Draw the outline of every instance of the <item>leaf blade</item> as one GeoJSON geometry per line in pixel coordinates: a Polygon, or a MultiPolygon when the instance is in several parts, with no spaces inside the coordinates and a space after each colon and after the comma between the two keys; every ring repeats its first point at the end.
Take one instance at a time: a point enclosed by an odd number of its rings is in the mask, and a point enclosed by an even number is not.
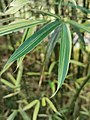
{"type": "Polygon", "coordinates": [[[67,22],[71,24],[73,26],[83,30],[89,33],[90,33],[90,28],[85,26],[86,25],[80,24],[72,20],[67,20],[67,22]]]}
{"type": "Polygon", "coordinates": [[[68,70],[70,60],[71,52],[71,44],[72,46],[71,39],[71,35],[70,31],[69,26],[68,24],[63,24],[62,35],[61,41],[60,44],[60,50],[59,61],[58,76],[58,89],[59,89],[64,81],[65,78],[68,70]]]}
{"type": "Polygon", "coordinates": [[[32,20],[21,20],[23,21],[19,21],[8,25],[4,25],[4,26],[0,28],[0,36],[8,34],[14,32],[18,31],[24,28],[28,28],[32,26],[34,26],[40,24],[45,23],[45,20],[34,20],[36,21],[32,20]]]}
{"type": "Polygon", "coordinates": [[[35,106],[34,112],[33,115],[33,120],[37,120],[37,116],[39,111],[40,106],[40,102],[39,100],[35,106]]]}
{"type": "Polygon", "coordinates": [[[23,109],[25,111],[32,108],[38,101],[39,100],[35,100],[25,106],[23,109]]]}
{"type": "Polygon", "coordinates": [[[38,31],[35,33],[25,41],[24,42],[11,56],[4,67],[3,70],[2,70],[0,75],[2,75],[3,71],[4,73],[7,67],[8,69],[8,66],[12,64],[14,61],[23,56],[29,52],[37,46],[46,36],[58,26],[59,26],[61,22],[57,20],[55,21],[50,23],[43,27],[38,31]]]}
{"type": "Polygon", "coordinates": [[[63,23],[62,28],[62,34],[60,44],[59,60],[58,71],[58,84],[56,92],[50,97],[52,98],[54,96],[62,85],[64,81],[68,71],[70,59],[71,53],[72,42],[71,37],[70,29],[68,24],[63,23]]]}
{"type": "Polygon", "coordinates": [[[14,120],[14,119],[16,116],[18,112],[16,110],[11,113],[13,114],[9,114],[11,115],[6,119],[9,120],[14,120]]]}

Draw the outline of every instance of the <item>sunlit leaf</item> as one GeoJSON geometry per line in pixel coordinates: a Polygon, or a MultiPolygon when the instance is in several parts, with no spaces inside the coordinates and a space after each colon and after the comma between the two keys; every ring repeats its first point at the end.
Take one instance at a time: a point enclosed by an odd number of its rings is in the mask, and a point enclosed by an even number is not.
{"type": "Polygon", "coordinates": [[[17,12],[24,6],[28,3],[29,3],[29,0],[13,0],[10,4],[10,8],[7,10],[5,12],[6,16],[8,14],[13,14],[17,12]]]}
{"type": "Polygon", "coordinates": [[[35,106],[35,108],[33,114],[33,120],[37,120],[37,116],[39,111],[40,105],[40,103],[39,100],[35,106]]]}
{"type": "Polygon", "coordinates": [[[42,99],[42,106],[46,106],[46,101],[44,96],[42,99]]]}
{"type": "Polygon", "coordinates": [[[14,85],[15,83],[16,85],[16,81],[15,78],[10,74],[12,73],[7,73],[7,75],[14,85]]]}
{"type": "Polygon", "coordinates": [[[11,93],[3,97],[3,99],[9,98],[18,94],[20,93],[18,92],[14,92],[16,93],[11,93]]]}
{"type": "Polygon", "coordinates": [[[55,113],[60,114],[57,110],[52,102],[46,97],[45,98],[50,107],[55,113]]]}
{"type": "Polygon", "coordinates": [[[70,60],[70,63],[80,66],[85,68],[86,66],[86,65],[78,61],[74,60],[70,60]]]}
{"type": "Polygon", "coordinates": [[[12,24],[2,26],[1,28],[0,26],[0,36],[8,34],[14,32],[18,31],[24,28],[28,28],[39,24],[45,23],[45,20],[21,20],[23,21],[18,21],[12,24]]]}
{"type": "Polygon", "coordinates": [[[7,86],[11,88],[15,88],[15,86],[11,83],[6,80],[1,78],[1,82],[7,86]]]}
{"type": "Polygon", "coordinates": [[[16,6],[14,7],[21,6],[23,3],[23,5],[29,2],[29,0],[13,0],[10,4],[10,6],[16,6]]]}
{"type": "Polygon", "coordinates": [[[25,111],[32,108],[32,107],[36,105],[34,104],[37,104],[38,100],[35,100],[25,106],[23,109],[25,111]]]}

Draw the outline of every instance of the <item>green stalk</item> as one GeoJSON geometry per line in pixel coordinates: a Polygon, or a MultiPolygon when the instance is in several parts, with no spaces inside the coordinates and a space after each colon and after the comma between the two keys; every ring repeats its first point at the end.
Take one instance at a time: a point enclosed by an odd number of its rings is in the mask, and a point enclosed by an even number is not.
{"type": "Polygon", "coordinates": [[[16,81],[17,79],[16,86],[17,90],[20,90],[20,85],[22,77],[23,71],[23,63],[21,63],[21,66],[20,64],[17,76],[17,78],[16,81]]]}

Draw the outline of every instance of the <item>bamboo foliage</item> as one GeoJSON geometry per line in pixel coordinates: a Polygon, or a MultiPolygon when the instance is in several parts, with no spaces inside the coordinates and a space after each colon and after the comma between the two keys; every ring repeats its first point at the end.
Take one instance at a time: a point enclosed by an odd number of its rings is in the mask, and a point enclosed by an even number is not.
{"type": "MultiPolygon", "coordinates": [[[[28,0],[13,0],[6,9],[5,12],[0,12],[0,16],[5,19],[0,19],[0,25],[1,23],[0,30],[0,36],[3,36],[25,29],[25,31],[19,47],[15,50],[6,63],[0,73],[1,81],[2,85],[3,84],[12,90],[12,93],[9,94],[3,97],[4,99],[9,98],[15,96],[23,98],[24,100],[23,100],[22,99],[20,104],[19,102],[18,109],[13,111],[6,120],[14,120],[18,113],[22,116],[23,120],[31,120],[26,112],[27,111],[34,107],[33,118],[33,120],[37,120],[40,108],[40,100],[36,99],[29,103],[26,99],[21,89],[23,70],[23,61],[26,55],[37,47],[46,37],[50,35],[51,36],[47,46],[46,54],[44,62],[46,62],[43,66],[47,64],[52,53],[52,52],[56,46],[57,42],[60,46],[59,49],[60,50],[56,52],[59,53],[58,64],[58,71],[57,84],[57,88],[52,91],[54,91],[53,95],[51,94],[50,98],[54,97],[59,90],[62,86],[64,82],[68,72],[69,67],[69,63],[71,63],[79,66],[80,67],[86,68],[86,65],[78,61],[70,60],[71,56],[73,40],[72,37],[73,37],[73,33],[76,32],[82,43],[85,44],[84,38],[83,36],[84,32],[89,33],[90,33],[90,22],[85,23],[81,24],[76,21],[73,18],[69,12],[72,8],[76,10],[78,9],[84,13],[89,14],[90,10],[86,8],[79,6],[75,0],[65,0],[67,1],[60,0],[62,1],[56,0],[55,4],[52,0],[53,6],[55,6],[56,7],[54,12],[44,10],[44,7],[41,6],[39,10],[39,7],[33,8],[31,2],[28,0]],[[15,78],[10,74],[8,74],[10,81],[7,80],[2,78],[2,74],[6,72],[15,61],[17,61],[17,66],[16,70],[18,70],[17,77],[15,78]],[[26,13],[29,11],[31,16],[27,18],[21,19],[16,21],[16,17],[13,16],[16,15],[26,6],[30,7],[30,9],[24,9],[27,10],[26,13]],[[34,29],[35,27],[38,28],[36,31],[34,29]],[[7,24],[7,21],[11,21],[11,22],[7,24]],[[4,17],[8,15],[9,17],[7,18],[4,17]],[[25,104],[21,104],[23,103],[23,101],[25,102],[25,104]],[[40,17],[39,19],[36,17],[40,17]],[[4,26],[4,22],[6,23],[4,26]],[[69,19],[72,18],[73,20],[69,19]],[[22,105],[23,107],[20,106],[22,105]]],[[[54,105],[48,97],[44,97],[41,99],[42,103],[42,107],[45,107],[47,102],[52,111],[54,112],[61,117],[62,116],[64,116],[58,112],[54,105]]],[[[52,72],[52,70],[56,64],[57,60],[50,65],[49,72],[45,74],[50,75],[52,72]]],[[[81,90],[82,89],[79,89],[79,93],[74,97],[78,96],[81,90]]],[[[85,82],[84,81],[84,85],[80,86],[82,87],[87,83],[85,82]]],[[[82,49],[86,52],[87,53],[86,49],[82,49]]],[[[40,75],[40,72],[36,74],[40,75]]],[[[48,1],[48,5],[49,3],[51,1],[48,1]]],[[[74,103],[76,99],[75,97],[74,101],[74,103]]],[[[44,72],[45,71],[41,72],[44,73],[44,72]]],[[[41,77],[43,76],[42,74],[41,77]]]]}

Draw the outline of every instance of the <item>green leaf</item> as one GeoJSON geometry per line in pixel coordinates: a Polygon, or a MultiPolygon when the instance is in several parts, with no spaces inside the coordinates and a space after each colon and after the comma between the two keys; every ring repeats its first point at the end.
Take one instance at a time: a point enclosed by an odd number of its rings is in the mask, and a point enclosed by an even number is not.
{"type": "Polygon", "coordinates": [[[67,4],[67,3],[62,4],[65,6],[69,6],[73,8],[75,8],[75,10],[78,9],[85,13],[90,13],[90,9],[88,9],[84,7],[76,5],[76,7],[74,4],[70,3],[67,4]]]}
{"type": "Polygon", "coordinates": [[[6,119],[9,120],[14,120],[18,112],[16,110],[11,113],[13,114],[9,114],[11,115],[6,119]]]}
{"type": "Polygon", "coordinates": [[[63,23],[62,28],[62,34],[60,44],[59,60],[58,71],[58,86],[56,92],[50,97],[53,97],[57,92],[62,85],[64,81],[67,74],[70,60],[71,52],[71,47],[72,43],[70,29],[68,24],[63,23]]]}
{"type": "Polygon", "coordinates": [[[4,96],[3,99],[9,98],[14,96],[20,93],[18,92],[14,92],[16,93],[11,93],[7,95],[4,96]]]}
{"type": "Polygon", "coordinates": [[[20,110],[19,111],[23,119],[24,120],[30,120],[30,119],[26,112],[24,111],[20,108],[20,110]]]}
{"type": "Polygon", "coordinates": [[[12,75],[11,73],[7,73],[7,75],[14,85],[16,84],[16,80],[15,79],[12,75]]]}
{"type": "Polygon", "coordinates": [[[46,61],[48,64],[49,59],[54,48],[56,44],[60,38],[60,32],[61,28],[60,30],[61,26],[59,26],[52,34],[51,38],[50,38],[47,46],[46,57],[46,61]]]}
{"type": "Polygon", "coordinates": [[[21,6],[23,3],[23,5],[29,2],[29,0],[13,0],[10,4],[10,6],[16,6],[14,7],[21,6]]]}
{"type": "Polygon", "coordinates": [[[45,98],[50,107],[56,114],[60,115],[60,114],[57,110],[52,102],[46,97],[45,98]]]}
{"type": "Polygon", "coordinates": [[[72,20],[67,20],[66,22],[70,23],[72,26],[76,27],[85,31],[89,33],[90,33],[90,28],[85,26],[82,24],[80,24],[72,20]]]}
{"type": "Polygon", "coordinates": [[[12,0],[14,1],[10,3],[10,7],[6,12],[5,10],[5,15],[12,14],[16,13],[17,12],[24,6],[28,3],[29,3],[29,0],[12,0]]]}
{"type": "Polygon", "coordinates": [[[58,89],[59,89],[64,81],[67,74],[70,60],[71,52],[71,44],[72,46],[71,34],[70,29],[68,24],[63,24],[62,31],[62,35],[60,43],[60,47],[59,60],[58,75],[58,89]]]}
{"type": "Polygon", "coordinates": [[[37,120],[37,116],[39,111],[40,105],[40,101],[38,101],[35,107],[33,115],[33,120],[37,120]]]}
{"type": "Polygon", "coordinates": [[[40,24],[45,23],[45,20],[20,20],[22,21],[18,21],[14,23],[7,25],[3,25],[5,26],[0,27],[0,36],[8,34],[14,32],[21,30],[23,28],[27,28],[40,24]]]}
{"type": "MultiPolygon", "coordinates": [[[[6,17],[8,18],[4,18],[0,19],[0,24],[2,24],[2,23],[10,21],[15,19],[15,17],[6,17]]],[[[1,27],[1,26],[0,25],[0,27],[1,27]]]]}
{"type": "Polygon", "coordinates": [[[55,91],[55,83],[50,80],[48,80],[49,86],[51,89],[53,94],[55,91]]]}
{"type": "Polygon", "coordinates": [[[37,105],[38,100],[35,100],[25,106],[23,109],[25,111],[32,108],[36,103],[37,105]]]}
{"type": "MultiPolygon", "coordinates": [[[[22,38],[21,43],[22,43],[27,39],[33,34],[36,27],[34,26],[30,28],[28,28],[26,29],[22,38]]],[[[21,65],[23,60],[25,57],[26,56],[23,56],[17,60],[17,68],[16,69],[21,65]]]]}
{"type": "Polygon", "coordinates": [[[70,63],[75,64],[77,65],[85,68],[86,66],[86,65],[78,61],[74,60],[70,60],[70,63]]]}
{"type": "Polygon", "coordinates": [[[6,80],[1,78],[1,82],[7,86],[11,88],[15,88],[15,86],[11,83],[6,80]]]}
{"type": "Polygon", "coordinates": [[[25,55],[37,46],[46,36],[58,26],[59,26],[61,22],[57,20],[55,21],[50,23],[41,28],[40,30],[35,33],[25,41],[23,43],[13,54],[9,59],[1,72],[1,74],[6,71],[7,67],[8,69],[9,64],[11,64],[16,60],[21,57],[25,55]]]}
{"type": "Polygon", "coordinates": [[[46,101],[44,96],[42,99],[42,106],[45,107],[46,105],[46,101]]]}

